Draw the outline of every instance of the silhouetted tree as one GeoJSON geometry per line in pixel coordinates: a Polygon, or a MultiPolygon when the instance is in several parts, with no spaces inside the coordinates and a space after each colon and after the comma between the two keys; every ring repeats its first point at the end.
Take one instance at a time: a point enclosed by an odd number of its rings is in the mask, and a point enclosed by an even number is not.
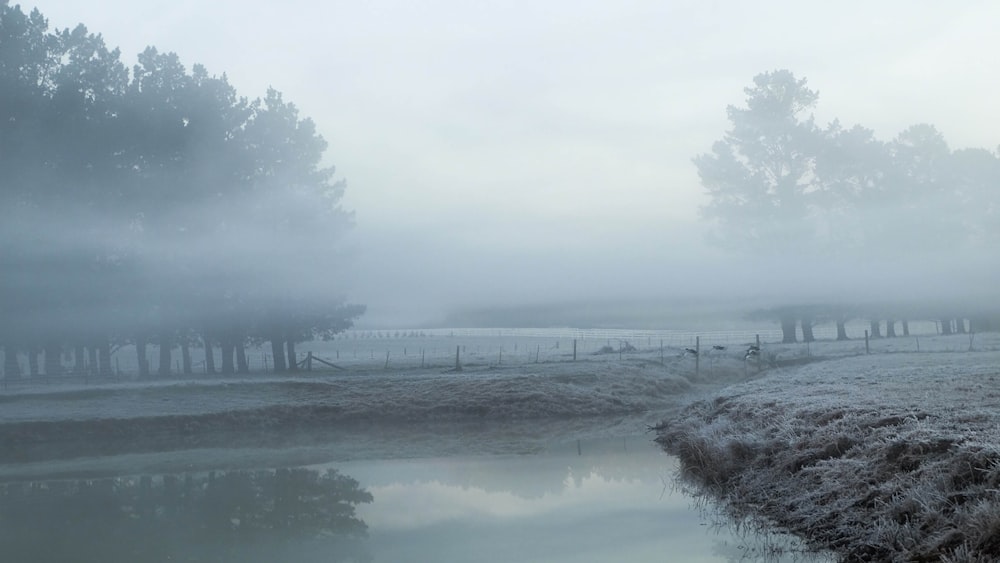
{"type": "Polygon", "coordinates": [[[91,368],[110,374],[112,344],[136,343],[141,375],[147,375],[146,343],[159,343],[158,372],[170,373],[173,349],[180,347],[185,373],[191,370],[188,345],[196,334],[223,347],[223,371],[248,370],[244,346],[265,329],[260,311],[291,295],[312,302],[315,313],[277,311],[275,318],[292,318],[282,342],[292,354],[300,336],[345,329],[356,315],[339,298],[335,282],[309,285],[311,260],[335,263],[335,242],[352,220],[338,205],[345,185],[333,179],[333,168],[321,165],[326,145],[311,122],[272,88],[261,101],[239,97],[225,77],[212,76],[198,64],[189,72],[177,55],[149,47],[141,53],[130,77],[117,50],[107,49],[100,35],[91,34],[84,26],[51,32],[37,9],[29,14],[0,0],[0,241],[0,336],[7,374],[19,373],[17,353],[27,354],[32,373],[38,373],[38,351],[45,349],[45,372],[59,373],[61,349],[73,349],[79,366],[87,354],[91,368]],[[349,315],[331,323],[324,317],[340,313],[349,315]]]}
{"type": "Polygon", "coordinates": [[[818,238],[812,218],[816,204],[814,195],[817,190],[815,180],[816,154],[820,146],[820,133],[811,116],[802,116],[817,102],[818,94],[806,87],[806,80],[798,79],[789,71],[780,70],[756,75],[753,86],[746,89],[746,108],[728,106],[727,113],[731,126],[722,140],[714,143],[711,153],[699,155],[694,160],[702,183],[711,201],[702,209],[703,216],[714,223],[714,240],[729,248],[759,252],[780,252],[814,246],[818,238]]]}

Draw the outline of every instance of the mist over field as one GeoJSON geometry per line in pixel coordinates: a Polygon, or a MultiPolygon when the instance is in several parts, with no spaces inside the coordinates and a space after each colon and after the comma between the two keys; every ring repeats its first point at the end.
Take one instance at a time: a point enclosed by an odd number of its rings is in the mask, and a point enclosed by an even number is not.
{"type": "Polygon", "coordinates": [[[198,313],[242,310],[244,324],[296,308],[269,329],[242,329],[243,337],[265,342],[277,330],[293,342],[351,325],[370,328],[461,324],[629,326],[666,326],[727,316],[737,319],[756,309],[799,304],[868,305],[903,302],[918,315],[991,313],[996,301],[998,214],[996,135],[982,124],[995,117],[996,84],[980,79],[990,71],[976,55],[995,39],[983,24],[998,8],[983,2],[944,7],[893,2],[872,6],[818,7],[782,2],[751,8],[739,3],[537,6],[527,3],[475,7],[449,2],[318,7],[302,1],[250,18],[241,4],[111,3],[100,8],[56,0],[39,2],[36,16],[5,3],[11,57],[5,67],[4,185],[5,301],[8,313],[81,326],[103,317],[127,340],[138,329],[157,334],[156,324],[205,325],[198,313]],[[338,322],[316,329],[290,317],[354,305],[338,322]],[[44,36],[62,59],[40,63],[31,38],[44,36]],[[816,30],[804,23],[818,21],[844,23],[816,30]]]}
{"type": "Polygon", "coordinates": [[[0,0],[0,553],[15,560],[143,561],[612,560],[835,560],[998,560],[1000,449],[994,436],[1000,336],[1000,84],[996,77],[1000,2],[735,0],[429,1],[39,0],[20,5],[0,0]],[[704,519],[706,500],[739,532],[725,540],[704,519]],[[791,543],[744,537],[776,525],[802,539],[791,543]]]}

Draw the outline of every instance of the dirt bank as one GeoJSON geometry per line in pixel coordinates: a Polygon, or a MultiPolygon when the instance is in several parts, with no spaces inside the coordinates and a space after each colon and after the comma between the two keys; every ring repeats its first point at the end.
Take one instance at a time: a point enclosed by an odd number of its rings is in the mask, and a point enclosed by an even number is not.
{"type": "Polygon", "coordinates": [[[726,511],[739,518],[753,517],[798,535],[814,548],[832,550],[848,561],[1000,561],[1000,352],[994,350],[888,354],[842,358],[764,373],[760,378],[724,389],[714,397],[694,403],[677,416],[660,424],[658,442],[681,459],[684,477],[718,500],[726,511]]]}

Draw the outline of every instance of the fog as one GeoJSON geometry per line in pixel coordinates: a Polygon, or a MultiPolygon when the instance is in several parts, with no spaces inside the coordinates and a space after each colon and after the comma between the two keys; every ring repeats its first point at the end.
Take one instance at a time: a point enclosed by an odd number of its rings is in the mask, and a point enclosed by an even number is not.
{"type": "MultiPolygon", "coordinates": [[[[319,168],[334,166],[326,194],[302,193],[259,182],[236,198],[215,189],[218,157],[188,146],[186,157],[207,167],[180,181],[191,190],[191,206],[162,208],[129,192],[137,186],[106,186],[125,220],[110,225],[88,195],[72,201],[47,196],[39,207],[5,207],[4,240],[45,249],[56,264],[82,247],[149,257],[125,286],[130,292],[149,280],[183,294],[186,282],[221,293],[237,285],[246,299],[366,305],[358,327],[407,327],[456,323],[476,312],[603,304],[609,310],[647,306],[668,316],[671,308],[731,308],[735,316],[757,307],[798,303],[940,302],[964,311],[997,300],[997,189],[962,192],[963,208],[947,213],[973,225],[960,242],[942,242],[943,224],[911,225],[913,196],[900,191],[864,205],[864,221],[885,227],[847,243],[758,244],[712,244],[720,224],[703,212],[712,200],[693,159],[707,153],[732,130],[727,107],[746,108],[746,89],[760,73],[787,68],[820,94],[808,112],[823,131],[836,119],[847,129],[859,123],[885,144],[916,123],[934,124],[951,152],[978,147],[996,156],[998,109],[999,88],[991,56],[1000,46],[992,29],[1000,7],[988,2],[903,2],[816,4],[787,1],[753,6],[738,2],[531,3],[393,2],[249,4],[227,0],[212,3],[39,0],[36,5],[55,30],[83,23],[120,54],[127,69],[148,44],[177,55],[187,71],[202,63],[211,77],[224,75],[240,97],[263,98],[270,86],[281,92],[328,143],[319,168]]],[[[41,282],[9,271],[8,286],[30,289],[41,282]]],[[[17,179],[17,185],[71,181],[45,175],[17,179]]],[[[62,279],[50,291],[63,294],[80,280],[62,279]]],[[[628,323],[619,317],[586,321],[597,325],[628,323]]],[[[554,310],[551,325],[573,318],[554,310]]],[[[861,224],[847,223],[845,230],[862,233],[861,224]]],[[[947,198],[923,206],[943,208],[947,198]]]]}

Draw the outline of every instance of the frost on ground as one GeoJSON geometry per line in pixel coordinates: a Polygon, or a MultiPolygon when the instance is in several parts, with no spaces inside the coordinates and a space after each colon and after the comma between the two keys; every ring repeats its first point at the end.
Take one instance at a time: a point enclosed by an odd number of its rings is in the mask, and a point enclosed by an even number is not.
{"type": "MultiPolygon", "coordinates": [[[[997,335],[985,335],[969,351],[967,336],[922,338],[923,351],[844,357],[793,367],[768,370],[759,378],[723,389],[712,398],[700,400],[658,426],[658,441],[681,460],[682,476],[740,521],[749,519],[794,533],[816,548],[832,550],[848,561],[1000,561],[1000,354],[997,335]]],[[[828,345],[813,345],[815,353],[828,345]]]]}
{"type": "Polygon", "coordinates": [[[695,375],[693,360],[678,353],[661,362],[659,349],[597,358],[514,366],[468,365],[458,372],[447,369],[356,370],[290,375],[265,374],[235,378],[207,377],[185,380],[153,380],[83,385],[22,382],[0,394],[0,480],[63,475],[102,475],[144,471],[183,471],[200,467],[223,468],[300,465],[332,461],[540,451],[555,442],[599,436],[636,435],[683,406],[694,395],[744,377],[743,360],[738,353],[717,356],[695,375]]]}

